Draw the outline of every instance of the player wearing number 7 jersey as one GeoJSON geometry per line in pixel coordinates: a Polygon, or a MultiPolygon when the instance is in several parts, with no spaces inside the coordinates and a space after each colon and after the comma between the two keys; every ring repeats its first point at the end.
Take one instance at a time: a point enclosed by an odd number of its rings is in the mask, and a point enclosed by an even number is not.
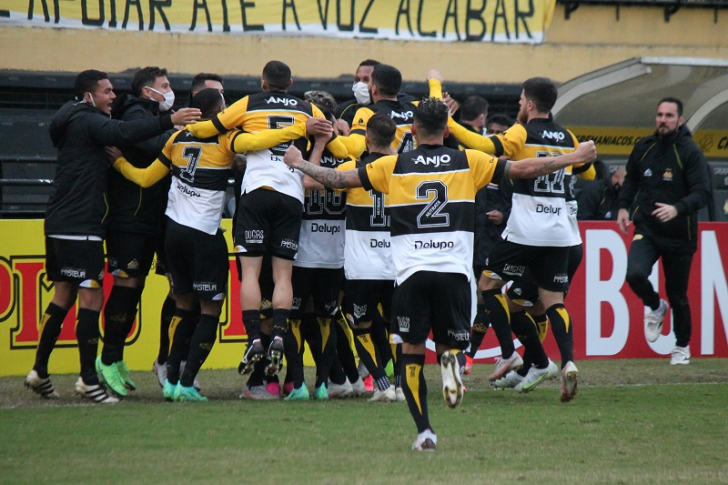
{"type": "Polygon", "coordinates": [[[423,370],[427,337],[431,330],[441,365],[443,381],[443,395],[448,406],[457,407],[462,399],[462,384],[459,370],[465,360],[462,350],[468,346],[471,315],[471,294],[470,285],[473,244],[475,195],[477,190],[492,182],[499,182],[503,177],[534,178],[578,163],[589,162],[597,156],[593,142],[584,142],[575,152],[556,157],[531,158],[513,162],[501,160],[474,150],[459,151],[442,146],[447,129],[448,109],[438,100],[428,97],[414,109],[413,133],[419,146],[411,152],[381,158],[363,167],[346,172],[328,169],[305,162],[295,148],[288,148],[284,161],[327,186],[334,188],[359,187],[376,190],[390,195],[391,239],[396,284],[392,313],[403,342],[402,383],[408,406],[418,428],[418,437],[413,446],[417,450],[432,450],[436,448],[436,437],[429,422],[426,397],[427,393],[423,370]]]}

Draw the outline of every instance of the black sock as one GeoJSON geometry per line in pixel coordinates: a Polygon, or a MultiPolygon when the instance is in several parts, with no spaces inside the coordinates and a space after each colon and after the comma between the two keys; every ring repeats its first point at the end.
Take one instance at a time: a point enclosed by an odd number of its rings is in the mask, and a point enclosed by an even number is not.
{"type": "Polygon", "coordinates": [[[304,381],[304,376],[303,355],[305,348],[300,319],[292,319],[289,323],[289,329],[284,338],[284,347],[287,369],[287,374],[290,374],[293,383],[295,388],[300,388],[304,381]]]}
{"type": "Polygon", "coordinates": [[[67,311],[51,302],[47,307],[39,323],[39,331],[40,337],[33,368],[41,378],[48,378],[48,361],[60,334],[63,322],[68,312],[67,311]]]}
{"type": "Polygon", "coordinates": [[[175,385],[178,383],[180,375],[180,362],[186,358],[188,353],[189,343],[195,328],[195,317],[192,311],[177,308],[169,328],[169,339],[172,343],[167,360],[167,379],[169,383],[175,385]]]}
{"type": "Polygon", "coordinates": [[[79,349],[81,370],[80,374],[85,384],[90,385],[94,385],[99,383],[95,367],[95,362],[98,351],[98,343],[100,335],[99,326],[99,320],[100,312],[84,308],[78,309],[76,328],[76,335],[79,349]]]}
{"type": "Polygon", "coordinates": [[[288,320],[290,313],[290,309],[282,309],[273,309],[272,314],[273,325],[272,338],[279,337],[283,338],[286,333],[288,329],[288,320]]]}
{"type": "Polygon", "coordinates": [[[482,292],[485,311],[490,321],[491,326],[494,330],[498,339],[501,348],[502,358],[509,359],[515,350],[512,338],[511,319],[510,312],[505,297],[499,288],[492,290],[487,290],[482,292]]]}
{"type": "Polygon", "coordinates": [[[138,290],[134,288],[114,285],[112,289],[104,308],[104,343],[101,356],[102,363],[105,365],[110,365],[118,361],[118,356],[123,353],[122,348],[128,332],[125,334],[126,322],[130,317],[130,313],[135,313],[137,301],[138,290]]]}
{"type": "Polygon", "coordinates": [[[202,314],[193,334],[190,344],[190,351],[187,359],[185,368],[180,380],[180,384],[184,387],[191,387],[197,374],[211,351],[217,339],[217,330],[219,322],[219,317],[207,314],[202,314]]]}
{"type": "Polygon", "coordinates": [[[402,370],[404,378],[402,380],[402,388],[411,414],[417,427],[418,433],[423,432],[428,429],[432,429],[430,425],[427,406],[427,386],[423,371],[425,356],[416,354],[403,354],[402,359],[402,370]]]}
{"type": "Polygon", "coordinates": [[[246,310],[242,311],[242,317],[247,336],[248,336],[248,342],[251,343],[255,340],[260,338],[261,332],[260,311],[256,309],[257,310],[246,310]]]}
{"type": "Polygon", "coordinates": [[[176,305],[174,299],[168,295],[162,306],[160,318],[160,339],[159,350],[157,360],[160,364],[165,364],[168,356],[170,347],[169,330],[170,323],[175,313],[176,305]]]}
{"type": "Polygon", "coordinates": [[[393,358],[391,348],[389,344],[389,323],[377,312],[376,312],[373,319],[371,329],[371,337],[378,352],[381,359],[381,364],[384,368],[388,363],[393,358]]]}
{"type": "Polygon", "coordinates": [[[394,367],[395,377],[395,387],[402,388],[401,380],[402,360],[402,344],[396,344],[396,348],[394,353],[395,357],[395,363],[394,367]]]}
{"type": "Polygon", "coordinates": [[[546,313],[542,315],[531,315],[536,325],[540,341],[543,343],[546,337],[548,332],[549,320],[546,313]]]}
{"type": "Polygon", "coordinates": [[[336,334],[331,317],[317,317],[317,329],[321,338],[321,357],[317,365],[316,388],[323,384],[327,386],[336,350],[336,334]]]}
{"type": "Polygon", "coordinates": [[[351,346],[347,329],[349,328],[347,322],[343,316],[339,313],[336,319],[337,343],[337,355],[342,368],[349,380],[352,384],[360,378],[359,375],[353,350],[351,346]]]}
{"type": "Polygon", "coordinates": [[[543,369],[548,366],[548,358],[539,339],[535,323],[531,317],[526,312],[511,313],[511,326],[513,331],[524,346],[531,354],[534,363],[538,368],[543,369]]]}
{"type": "Polygon", "coordinates": [[[486,335],[489,325],[488,317],[485,310],[485,305],[478,303],[476,316],[472,328],[470,339],[470,348],[466,354],[473,359],[486,335]]]}
{"type": "Polygon", "coordinates": [[[353,329],[355,344],[359,358],[376,381],[387,377],[382,363],[380,355],[377,348],[373,343],[370,329],[353,329]]]}
{"type": "Polygon", "coordinates": [[[559,348],[561,355],[561,368],[563,368],[567,362],[574,360],[573,349],[573,336],[570,315],[563,304],[556,304],[547,309],[546,315],[551,322],[552,330],[555,339],[559,348]]]}
{"type": "Polygon", "coordinates": [[[339,385],[345,384],[347,377],[341,365],[337,354],[334,354],[334,358],[332,364],[329,378],[331,383],[339,385]]]}
{"type": "Polygon", "coordinates": [[[118,349],[116,360],[118,362],[124,360],[124,351],[126,344],[126,340],[131,332],[135,319],[136,319],[137,309],[140,304],[141,298],[144,288],[145,287],[136,288],[135,302],[133,306],[127,314],[128,318],[124,323],[121,344],[118,349]]]}

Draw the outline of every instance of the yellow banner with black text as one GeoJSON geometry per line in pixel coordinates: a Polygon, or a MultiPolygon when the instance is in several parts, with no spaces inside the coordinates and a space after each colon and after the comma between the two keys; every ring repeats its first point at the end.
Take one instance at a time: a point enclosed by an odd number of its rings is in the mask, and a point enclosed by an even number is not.
{"type": "Polygon", "coordinates": [[[0,25],[15,25],[155,32],[317,36],[403,40],[464,41],[512,43],[542,43],[554,12],[556,0],[147,0],[4,0],[0,5],[0,25]]]}

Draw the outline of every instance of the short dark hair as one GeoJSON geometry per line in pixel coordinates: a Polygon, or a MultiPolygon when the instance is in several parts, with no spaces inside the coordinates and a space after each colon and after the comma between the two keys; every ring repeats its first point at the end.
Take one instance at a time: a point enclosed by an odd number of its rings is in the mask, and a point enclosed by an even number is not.
{"type": "Polygon", "coordinates": [[[108,75],[104,72],[92,69],[83,71],[77,75],[74,86],[74,90],[79,99],[83,97],[85,92],[91,92],[95,90],[100,80],[108,79],[108,75]]]}
{"type": "Polygon", "coordinates": [[[381,93],[386,96],[396,96],[401,89],[402,81],[402,76],[399,70],[392,66],[380,63],[380,64],[375,65],[371,77],[372,83],[377,86],[381,93]]]}
{"type": "Polygon", "coordinates": [[[223,78],[219,75],[211,73],[198,73],[193,79],[191,85],[191,91],[196,91],[203,87],[208,80],[223,83],[223,78]]]}
{"type": "Polygon", "coordinates": [[[486,127],[491,124],[494,123],[509,127],[513,126],[514,120],[508,116],[500,113],[496,113],[488,117],[486,121],[486,127]]]}
{"type": "Polygon", "coordinates": [[[446,127],[448,122],[449,112],[446,105],[436,98],[429,97],[423,99],[414,110],[414,123],[418,132],[425,136],[431,136],[444,133],[446,127]]]}
{"type": "Polygon", "coordinates": [[[378,65],[381,64],[380,62],[372,59],[368,59],[361,62],[358,67],[366,66],[370,66],[373,67],[378,65]]]}
{"type": "Polygon", "coordinates": [[[678,116],[679,117],[683,115],[683,105],[682,101],[676,98],[672,97],[665,97],[660,100],[657,106],[659,107],[659,105],[666,102],[676,104],[677,108],[678,116]]]}
{"type": "Polygon", "coordinates": [[[541,113],[549,113],[555,104],[558,97],[558,89],[553,81],[544,77],[534,77],[525,81],[522,86],[526,98],[534,102],[537,110],[541,113]]]}
{"type": "Polygon", "coordinates": [[[375,114],[367,120],[366,134],[371,138],[372,144],[381,147],[386,146],[391,144],[395,138],[397,128],[396,124],[389,115],[381,112],[375,114]]]}
{"type": "Polygon", "coordinates": [[[167,76],[167,69],[156,67],[146,67],[141,69],[134,74],[131,84],[132,94],[138,97],[141,95],[141,91],[143,87],[151,86],[155,83],[156,79],[163,76],[167,76]]]}
{"type": "Polygon", "coordinates": [[[224,99],[219,90],[212,88],[207,88],[202,90],[193,97],[191,102],[190,107],[199,109],[201,112],[201,117],[204,118],[209,119],[222,110],[224,99]]]}
{"type": "Polygon", "coordinates": [[[263,69],[262,77],[266,82],[270,90],[281,91],[285,91],[289,88],[291,80],[291,70],[285,63],[273,60],[268,62],[263,69]]]}
{"type": "Polygon", "coordinates": [[[488,101],[482,97],[477,95],[471,95],[466,98],[460,106],[461,114],[460,113],[461,120],[468,121],[474,120],[482,114],[485,114],[489,106],[488,101]]]}

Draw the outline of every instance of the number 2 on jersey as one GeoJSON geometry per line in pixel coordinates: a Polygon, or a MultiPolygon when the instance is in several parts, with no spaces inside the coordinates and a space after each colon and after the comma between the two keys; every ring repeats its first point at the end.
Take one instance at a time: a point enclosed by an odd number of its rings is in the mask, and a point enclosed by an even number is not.
{"type": "Polygon", "coordinates": [[[450,226],[449,213],[440,214],[448,202],[447,186],[441,181],[435,180],[421,183],[416,190],[416,200],[428,199],[434,195],[432,199],[422,210],[417,217],[418,228],[425,228],[446,227],[450,226]]]}

